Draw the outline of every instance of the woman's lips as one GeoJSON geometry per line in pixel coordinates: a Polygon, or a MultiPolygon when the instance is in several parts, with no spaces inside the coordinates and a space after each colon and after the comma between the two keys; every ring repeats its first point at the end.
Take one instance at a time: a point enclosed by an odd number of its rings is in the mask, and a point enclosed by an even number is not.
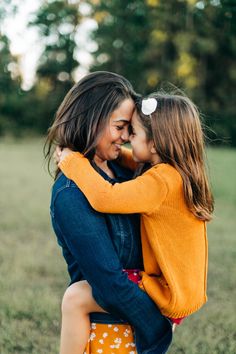
{"type": "Polygon", "coordinates": [[[120,150],[121,149],[121,145],[119,144],[114,144],[117,150],[120,150]]]}

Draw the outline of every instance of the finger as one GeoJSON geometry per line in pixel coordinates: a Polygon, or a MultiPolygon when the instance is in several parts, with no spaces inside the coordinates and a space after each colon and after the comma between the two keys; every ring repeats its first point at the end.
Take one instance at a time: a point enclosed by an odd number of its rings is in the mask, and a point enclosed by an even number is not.
{"type": "Polygon", "coordinates": [[[62,150],[60,146],[56,146],[56,147],[55,151],[58,157],[60,157],[62,153],[62,150]]]}

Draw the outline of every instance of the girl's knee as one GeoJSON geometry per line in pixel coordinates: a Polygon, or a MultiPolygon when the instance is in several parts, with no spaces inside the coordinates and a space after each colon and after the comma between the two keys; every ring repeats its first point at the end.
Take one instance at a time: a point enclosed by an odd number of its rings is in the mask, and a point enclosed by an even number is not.
{"type": "Polygon", "coordinates": [[[75,283],[70,286],[67,289],[64,294],[61,307],[62,313],[65,313],[79,311],[83,310],[86,304],[86,297],[84,293],[84,288],[79,283],[75,283]]]}

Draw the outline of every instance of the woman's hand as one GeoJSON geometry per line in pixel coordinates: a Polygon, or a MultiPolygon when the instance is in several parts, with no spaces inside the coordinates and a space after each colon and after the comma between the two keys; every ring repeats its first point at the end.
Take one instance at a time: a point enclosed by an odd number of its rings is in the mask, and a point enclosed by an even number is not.
{"type": "Polygon", "coordinates": [[[71,150],[68,148],[62,148],[58,146],[56,146],[55,153],[54,151],[53,158],[56,165],[57,163],[57,165],[64,160],[66,156],[68,156],[71,152],[72,154],[72,150],[71,150]]]}

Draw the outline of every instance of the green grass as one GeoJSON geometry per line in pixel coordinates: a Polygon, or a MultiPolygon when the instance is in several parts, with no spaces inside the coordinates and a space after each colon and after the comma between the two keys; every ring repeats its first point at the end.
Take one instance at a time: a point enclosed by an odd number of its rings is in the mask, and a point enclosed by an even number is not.
{"type": "Polygon", "coordinates": [[[1,241],[0,254],[0,354],[15,353],[58,353],[60,301],[68,280],[63,260],[51,229],[49,216],[50,188],[52,181],[45,170],[42,155],[42,141],[9,142],[0,143],[0,158],[1,164],[0,183],[1,187],[0,210],[0,237],[1,241]]]}
{"type": "MultiPolygon", "coordinates": [[[[43,163],[42,150],[43,140],[33,140],[18,142],[4,140],[0,144],[0,158],[1,164],[0,183],[1,187],[0,208],[0,348],[0,354],[16,353],[53,354],[58,352],[60,325],[60,302],[68,282],[68,278],[65,265],[51,228],[49,215],[50,191],[52,180],[48,175],[43,163]]],[[[174,354],[182,353],[191,354],[232,354],[236,352],[236,320],[235,307],[236,289],[235,285],[236,269],[235,265],[236,253],[236,242],[235,238],[236,222],[236,151],[224,149],[209,149],[209,156],[211,175],[216,201],[215,219],[209,226],[209,253],[208,302],[199,312],[191,316],[176,330],[172,347],[169,353],[174,354]]]]}

